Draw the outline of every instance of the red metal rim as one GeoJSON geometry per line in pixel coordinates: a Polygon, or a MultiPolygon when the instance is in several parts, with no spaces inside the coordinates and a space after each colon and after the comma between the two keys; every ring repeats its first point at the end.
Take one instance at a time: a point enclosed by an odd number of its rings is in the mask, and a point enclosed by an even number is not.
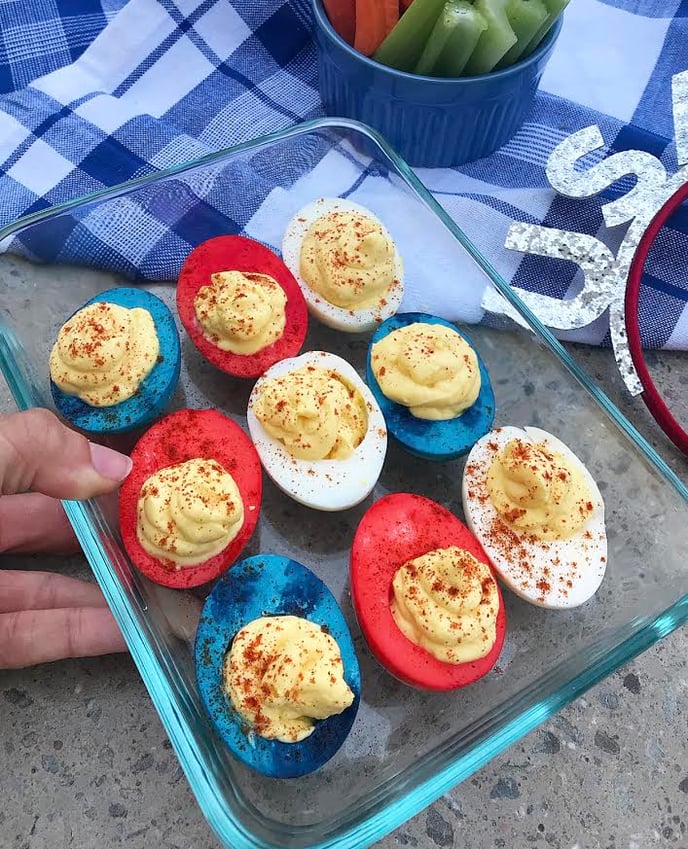
{"type": "Polygon", "coordinates": [[[640,289],[644,270],[649,252],[663,226],[667,223],[671,216],[688,198],[688,182],[682,186],[668,199],[655,216],[640,240],[630,267],[625,295],[625,322],[631,358],[643,388],[642,398],[650,413],[664,432],[683,453],[688,455],[688,434],[672,414],[656,387],[647,367],[641,343],[639,321],[639,303],[640,289]]]}

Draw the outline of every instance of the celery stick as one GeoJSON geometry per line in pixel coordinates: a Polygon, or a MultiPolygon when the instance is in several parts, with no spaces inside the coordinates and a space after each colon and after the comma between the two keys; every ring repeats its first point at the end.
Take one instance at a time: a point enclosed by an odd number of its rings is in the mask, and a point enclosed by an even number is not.
{"type": "Polygon", "coordinates": [[[427,41],[422,55],[415,69],[416,74],[433,74],[437,76],[459,76],[472,52],[482,32],[487,26],[485,20],[468,0],[448,0],[435,25],[427,41]]]}
{"type": "Polygon", "coordinates": [[[533,52],[542,41],[570,1],[571,0],[543,0],[548,12],[548,16],[531,40],[524,51],[523,55],[526,56],[533,52]]]}
{"type": "Polygon", "coordinates": [[[484,17],[487,23],[487,28],[482,34],[465,68],[464,73],[470,75],[481,74],[490,72],[511,47],[516,43],[516,36],[509,23],[506,13],[506,6],[507,0],[476,0],[474,6],[484,17]]]}
{"type": "Polygon", "coordinates": [[[456,26],[456,18],[452,13],[453,3],[449,0],[443,8],[426,42],[421,56],[414,69],[415,74],[432,74],[440,54],[443,50],[456,26]]]}
{"type": "Polygon", "coordinates": [[[435,71],[438,76],[457,77],[464,73],[465,67],[483,33],[488,29],[488,23],[484,16],[477,10],[473,4],[460,3],[459,24],[454,33],[450,38],[445,50],[440,55],[435,71]]]}
{"type": "Polygon", "coordinates": [[[517,42],[504,56],[497,65],[498,69],[505,68],[513,64],[519,59],[534,37],[539,31],[548,17],[548,11],[543,0],[507,0],[506,10],[507,18],[517,37],[517,42]]]}
{"type": "Polygon", "coordinates": [[[440,77],[456,77],[460,76],[481,35],[487,28],[487,23],[482,15],[477,11],[473,5],[465,0],[451,0],[452,14],[456,24],[445,45],[438,55],[435,64],[433,74],[440,77]]]}
{"type": "Polygon", "coordinates": [[[427,40],[430,35],[445,4],[445,0],[414,0],[410,6],[403,14],[373,56],[375,60],[400,70],[412,72],[419,61],[427,40]]]}

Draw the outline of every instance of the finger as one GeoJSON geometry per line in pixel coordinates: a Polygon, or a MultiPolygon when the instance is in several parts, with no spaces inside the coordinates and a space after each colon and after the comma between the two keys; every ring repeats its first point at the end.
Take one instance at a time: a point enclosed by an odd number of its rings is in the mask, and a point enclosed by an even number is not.
{"type": "Polygon", "coordinates": [[[131,468],[131,459],[109,448],[89,442],[85,437],[66,427],[49,410],[33,409],[24,412],[0,416],[0,494],[22,493],[30,490],[61,499],[84,499],[111,491],[126,477],[131,468]]]}
{"type": "Polygon", "coordinates": [[[30,610],[50,610],[62,608],[107,607],[107,604],[97,584],[48,572],[0,570],[0,614],[30,610]]]}
{"type": "Polygon", "coordinates": [[[79,545],[72,528],[59,501],[39,493],[27,493],[18,495],[0,497],[0,552],[33,553],[49,552],[54,553],[69,553],[79,550],[79,545]]]}
{"type": "Polygon", "coordinates": [[[0,669],[15,669],[68,658],[87,657],[126,651],[126,645],[111,613],[105,608],[88,607],[80,608],[71,607],[53,610],[42,610],[0,614],[0,669]]]}

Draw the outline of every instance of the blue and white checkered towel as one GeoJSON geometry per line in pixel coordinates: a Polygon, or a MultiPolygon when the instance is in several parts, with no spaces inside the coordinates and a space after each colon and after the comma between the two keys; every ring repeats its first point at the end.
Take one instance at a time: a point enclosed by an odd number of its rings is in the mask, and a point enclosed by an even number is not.
{"type": "MultiPolygon", "coordinates": [[[[0,1],[0,225],[25,214],[226,147],[320,114],[309,0],[33,0],[29,3],[0,1]]],[[[421,170],[422,180],[509,282],[522,288],[563,298],[575,291],[580,279],[573,265],[507,251],[503,246],[509,222],[519,220],[603,236],[600,199],[566,200],[550,191],[543,171],[549,151],[567,135],[591,124],[599,124],[610,151],[641,147],[660,157],[670,173],[676,169],[671,108],[671,75],[688,68],[688,0],[573,0],[530,118],[516,137],[495,155],[458,169],[421,170]]],[[[80,221],[77,233],[65,232],[58,246],[12,244],[12,248],[49,261],[89,260],[105,267],[153,279],[168,277],[170,244],[195,243],[193,215],[170,222],[165,208],[125,212],[121,227],[102,229],[102,221],[80,221]]],[[[688,249],[688,209],[674,216],[670,244],[647,277],[643,302],[644,341],[647,346],[688,348],[688,283],[685,272],[688,249]]],[[[425,304],[450,318],[473,320],[480,316],[480,287],[457,285],[456,290],[426,294],[425,304]]],[[[255,193],[244,198],[242,228],[259,212],[267,194],[266,187],[256,179],[255,193]]],[[[609,341],[604,319],[576,334],[576,338],[597,344],[609,341]]],[[[212,189],[199,185],[194,190],[212,214],[212,189]]],[[[411,290],[403,307],[415,307],[411,290]]]]}

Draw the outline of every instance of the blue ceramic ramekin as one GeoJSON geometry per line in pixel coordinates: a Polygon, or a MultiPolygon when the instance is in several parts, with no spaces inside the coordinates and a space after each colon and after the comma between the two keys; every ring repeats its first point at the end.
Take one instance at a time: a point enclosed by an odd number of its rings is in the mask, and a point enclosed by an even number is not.
{"type": "Polygon", "coordinates": [[[353,49],[332,28],[320,0],[314,0],[314,34],[318,52],[319,88],[325,111],[328,115],[356,119],[378,130],[410,165],[432,167],[458,165],[486,156],[505,144],[521,126],[529,111],[543,71],[554,47],[562,25],[561,17],[538,48],[527,58],[506,69],[478,76],[447,79],[411,74],[388,67],[364,56],[353,49]]]}

